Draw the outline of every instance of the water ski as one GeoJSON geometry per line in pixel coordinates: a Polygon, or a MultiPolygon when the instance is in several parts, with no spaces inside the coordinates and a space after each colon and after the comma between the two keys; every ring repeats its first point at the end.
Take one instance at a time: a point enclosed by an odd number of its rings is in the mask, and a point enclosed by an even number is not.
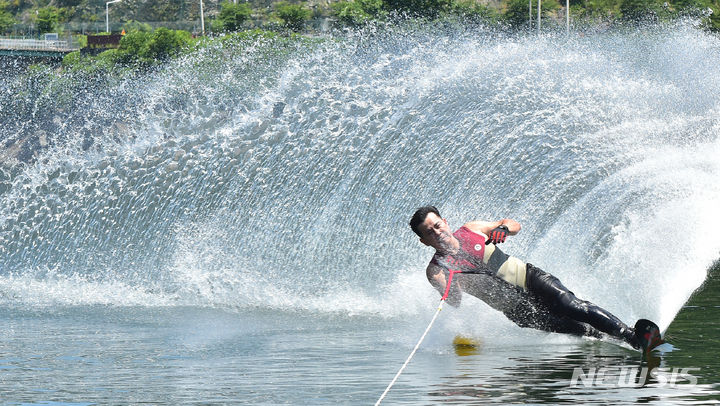
{"type": "Polygon", "coordinates": [[[639,319],[634,326],[635,331],[635,335],[641,348],[644,353],[648,353],[654,348],[664,343],[658,326],[652,321],[645,319],[639,319]]]}

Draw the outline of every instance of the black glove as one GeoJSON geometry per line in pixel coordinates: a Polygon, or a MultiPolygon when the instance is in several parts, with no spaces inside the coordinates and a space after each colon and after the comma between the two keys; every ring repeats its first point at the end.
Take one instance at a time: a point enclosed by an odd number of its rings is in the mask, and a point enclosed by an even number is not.
{"type": "Polygon", "coordinates": [[[492,230],[491,231],[486,242],[486,245],[492,243],[496,244],[504,242],[509,232],[508,227],[504,225],[500,225],[492,230]]]}

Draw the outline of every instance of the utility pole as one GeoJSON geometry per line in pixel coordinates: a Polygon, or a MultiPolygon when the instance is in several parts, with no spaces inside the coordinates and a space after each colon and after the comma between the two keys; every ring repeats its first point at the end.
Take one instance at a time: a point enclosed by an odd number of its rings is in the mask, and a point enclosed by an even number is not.
{"type": "Polygon", "coordinates": [[[120,0],[111,0],[113,1],[106,2],[106,32],[110,33],[109,24],[109,4],[110,4],[122,1],[120,0]]]}
{"type": "Polygon", "coordinates": [[[566,0],[566,35],[569,36],[570,17],[570,7],[569,0],[566,0]]]}
{"type": "Polygon", "coordinates": [[[532,27],[532,0],[529,0],[529,4],[528,8],[529,12],[529,24],[528,29],[530,30],[532,27]]]}
{"type": "Polygon", "coordinates": [[[203,6],[203,2],[204,1],[200,0],[200,8],[201,26],[201,33],[204,37],[205,33],[204,16],[203,6]]]}

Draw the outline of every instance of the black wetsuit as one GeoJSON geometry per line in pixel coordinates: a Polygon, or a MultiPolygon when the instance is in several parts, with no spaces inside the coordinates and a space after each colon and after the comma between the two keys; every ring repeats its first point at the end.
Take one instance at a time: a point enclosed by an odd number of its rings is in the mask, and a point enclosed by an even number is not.
{"type": "Polygon", "coordinates": [[[527,264],[527,292],[532,305],[535,310],[522,306],[514,314],[506,315],[518,325],[527,324],[528,327],[535,327],[543,330],[580,335],[599,336],[599,331],[605,333],[633,344],[634,332],[618,318],[606,310],[590,302],[578,298],[554,276],[530,264],[527,264]],[[548,321],[542,321],[543,316],[548,317],[548,321]],[[548,315],[541,315],[545,311],[548,315]]]}
{"type": "MultiPolygon", "coordinates": [[[[452,285],[459,283],[464,291],[479,298],[504,314],[517,325],[552,332],[566,333],[576,335],[600,337],[602,332],[625,341],[636,347],[633,330],[609,312],[590,302],[578,298],[555,277],[530,264],[526,264],[505,254],[498,248],[493,246],[492,254],[485,256],[485,237],[463,227],[453,234],[460,242],[460,251],[453,255],[436,253],[431,262],[445,269],[446,281],[449,276],[449,270],[458,270],[463,272],[456,275],[452,285]],[[510,272],[503,267],[510,258],[517,263],[513,267],[520,269],[510,272]]],[[[451,286],[452,290],[457,290],[458,286],[451,286]]]]}

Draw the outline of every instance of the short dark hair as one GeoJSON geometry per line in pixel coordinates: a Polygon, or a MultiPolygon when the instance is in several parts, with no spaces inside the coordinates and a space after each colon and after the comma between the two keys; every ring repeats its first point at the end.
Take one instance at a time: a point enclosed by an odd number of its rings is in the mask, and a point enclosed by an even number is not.
{"type": "Polygon", "coordinates": [[[411,228],[419,237],[423,237],[419,230],[419,225],[424,222],[428,214],[435,213],[438,217],[442,217],[441,216],[438,210],[435,206],[428,206],[430,205],[418,208],[413,215],[409,223],[411,228]]]}

